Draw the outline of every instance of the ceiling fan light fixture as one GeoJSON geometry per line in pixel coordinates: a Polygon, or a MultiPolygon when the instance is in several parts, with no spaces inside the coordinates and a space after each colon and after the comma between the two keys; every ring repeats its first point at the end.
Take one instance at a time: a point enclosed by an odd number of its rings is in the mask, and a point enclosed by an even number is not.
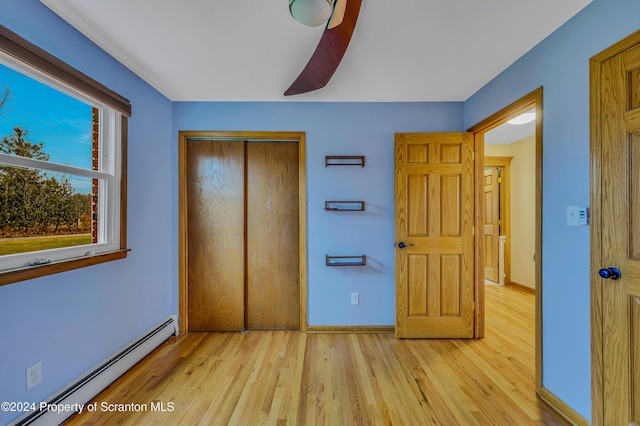
{"type": "Polygon", "coordinates": [[[292,17],[297,21],[307,26],[316,27],[325,23],[329,20],[333,11],[333,0],[289,0],[289,7],[292,17]]]}

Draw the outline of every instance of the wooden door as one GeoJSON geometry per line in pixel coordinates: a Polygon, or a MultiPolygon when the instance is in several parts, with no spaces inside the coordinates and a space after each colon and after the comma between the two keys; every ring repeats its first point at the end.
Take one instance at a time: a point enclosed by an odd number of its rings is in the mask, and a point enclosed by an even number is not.
{"type": "Polygon", "coordinates": [[[403,338],[473,338],[474,310],[474,240],[473,231],[474,209],[474,180],[473,135],[469,133],[405,133],[396,135],[395,147],[396,193],[395,197],[396,215],[396,336],[403,338]]]}
{"type": "Polygon", "coordinates": [[[485,250],[485,278],[495,282],[499,282],[499,236],[500,232],[499,221],[500,203],[499,176],[500,168],[485,168],[484,179],[485,209],[485,213],[484,217],[485,221],[484,228],[485,250]]]}
{"type": "Polygon", "coordinates": [[[290,142],[277,142],[259,143],[247,143],[246,167],[247,171],[247,269],[246,328],[251,329],[300,329],[299,302],[299,257],[298,144],[290,142]]]}
{"type": "Polygon", "coordinates": [[[188,277],[189,331],[227,330],[244,330],[244,238],[245,225],[244,182],[244,145],[235,141],[190,140],[187,145],[188,251],[188,277]]]}
{"type": "Polygon", "coordinates": [[[593,353],[602,370],[595,369],[595,382],[600,383],[602,394],[598,389],[594,394],[596,411],[594,423],[617,425],[640,424],[640,37],[639,44],[620,53],[603,62],[595,74],[598,97],[594,119],[597,136],[594,146],[601,150],[596,159],[596,168],[601,167],[601,177],[594,181],[597,196],[594,200],[596,220],[593,231],[600,239],[593,245],[601,251],[594,256],[593,290],[596,298],[601,297],[601,302],[596,311],[601,317],[601,322],[595,321],[596,347],[601,347],[602,353],[593,353]],[[616,280],[614,267],[621,271],[621,277],[616,280]],[[602,406],[602,413],[597,412],[602,406]]]}
{"type": "Polygon", "coordinates": [[[187,142],[188,292],[188,317],[189,331],[237,331],[247,329],[300,329],[300,295],[298,171],[298,144],[294,142],[254,142],[192,139],[187,142]]]}

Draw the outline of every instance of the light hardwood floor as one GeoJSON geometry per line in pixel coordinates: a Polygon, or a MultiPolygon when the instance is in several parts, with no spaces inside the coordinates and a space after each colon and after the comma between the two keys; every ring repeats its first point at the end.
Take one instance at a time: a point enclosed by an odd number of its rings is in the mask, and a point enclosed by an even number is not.
{"type": "Polygon", "coordinates": [[[191,333],[170,339],[94,399],[98,404],[97,412],[73,416],[66,424],[183,425],[353,425],[490,425],[569,424],[536,397],[534,383],[534,337],[533,320],[534,296],[511,288],[488,286],[486,290],[487,317],[486,338],[479,340],[397,340],[390,334],[302,334],[290,331],[252,331],[244,333],[191,333]],[[100,409],[103,404],[139,404],[150,411],[107,412],[100,409]],[[152,411],[152,403],[163,403],[166,412],[152,411]]]}

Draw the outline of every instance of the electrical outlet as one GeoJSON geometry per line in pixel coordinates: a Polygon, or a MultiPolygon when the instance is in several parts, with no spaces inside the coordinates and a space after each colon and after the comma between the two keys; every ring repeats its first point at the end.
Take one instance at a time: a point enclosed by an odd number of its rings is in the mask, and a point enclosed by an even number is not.
{"type": "Polygon", "coordinates": [[[352,305],[356,305],[359,304],[359,293],[351,293],[351,303],[352,305]]]}
{"type": "Polygon", "coordinates": [[[26,389],[29,390],[42,382],[42,365],[40,361],[38,363],[26,369],[26,389]]]}

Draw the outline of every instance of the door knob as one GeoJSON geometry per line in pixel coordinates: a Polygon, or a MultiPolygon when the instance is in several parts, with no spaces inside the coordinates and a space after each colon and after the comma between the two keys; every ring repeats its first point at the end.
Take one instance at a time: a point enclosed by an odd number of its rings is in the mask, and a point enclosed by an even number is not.
{"type": "Polygon", "coordinates": [[[619,269],[614,267],[610,267],[608,268],[604,268],[599,270],[599,275],[603,278],[607,279],[616,280],[620,278],[621,277],[621,273],[619,269]]]}
{"type": "Polygon", "coordinates": [[[398,247],[401,249],[402,249],[408,246],[414,246],[414,244],[406,244],[406,243],[401,241],[401,242],[398,243],[398,247]]]}

